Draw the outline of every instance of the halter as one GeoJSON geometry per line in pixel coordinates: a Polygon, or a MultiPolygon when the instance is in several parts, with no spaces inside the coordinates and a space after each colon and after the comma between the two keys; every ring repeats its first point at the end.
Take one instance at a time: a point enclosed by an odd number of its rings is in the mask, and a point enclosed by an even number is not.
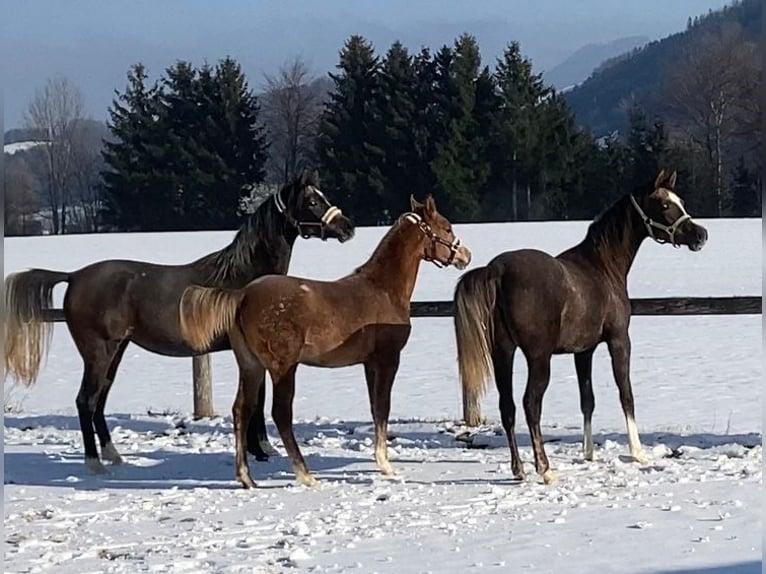
{"type": "Polygon", "coordinates": [[[674,247],[678,248],[682,247],[675,242],[675,234],[679,227],[685,222],[692,219],[679,202],[677,205],[683,214],[670,225],[666,225],[653,220],[646,215],[639,205],[631,193],[630,198],[632,203],[642,220],[651,238],[658,243],[662,244],[671,242],[674,247]],[[668,235],[669,240],[655,236],[653,229],[654,228],[664,231],[668,235]]]}
{"type": "Polygon", "coordinates": [[[427,255],[423,259],[430,262],[440,268],[443,268],[452,264],[454,260],[461,243],[460,239],[456,235],[454,240],[450,242],[436,235],[428,224],[417,214],[413,212],[409,212],[402,215],[405,219],[417,225],[426,235],[431,241],[433,245],[440,244],[450,248],[450,254],[445,264],[427,255]]]}
{"type": "MultiPolygon", "coordinates": [[[[342,214],[341,209],[331,204],[321,217],[319,222],[301,221],[296,220],[287,210],[286,205],[281,197],[280,190],[274,194],[274,199],[277,209],[291,224],[297,228],[301,237],[305,239],[311,237],[304,228],[316,227],[320,227],[320,239],[325,239],[324,233],[326,228],[334,219],[342,214]]],[[[322,192],[313,186],[307,186],[326,201],[329,202],[322,192]]]]}

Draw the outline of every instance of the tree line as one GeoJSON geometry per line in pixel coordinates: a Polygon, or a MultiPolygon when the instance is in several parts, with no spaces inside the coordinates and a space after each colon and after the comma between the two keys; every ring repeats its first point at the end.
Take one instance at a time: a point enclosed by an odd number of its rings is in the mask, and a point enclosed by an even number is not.
{"type": "MultiPolygon", "coordinates": [[[[72,143],[83,139],[76,126],[85,126],[80,95],[70,84],[49,83],[29,106],[28,125],[47,143],[35,149],[40,159],[36,183],[21,168],[7,170],[7,197],[5,222],[29,208],[30,189],[36,187],[38,201],[50,211],[56,233],[83,229],[73,224],[74,214],[88,223],[84,230],[233,229],[254,198],[295,177],[303,168],[318,168],[324,186],[359,225],[386,224],[408,207],[408,196],[433,193],[443,212],[456,221],[496,221],[591,218],[620,194],[646,182],[664,165],[679,170],[679,185],[692,212],[707,216],[760,214],[760,135],[750,130],[753,114],[759,114],[760,69],[751,69],[750,50],[729,30],[692,53],[673,79],[674,91],[665,114],[648,117],[639,101],[624,103],[629,128],[623,133],[597,138],[578,123],[561,93],[546,85],[514,41],[492,65],[483,62],[476,38],[466,33],[434,52],[425,47],[414,53],[396,41],[380,56],[366,38],[354,35],[343,44],[336,70],[326,78],[315,78],[297,58],[266,79],[266,91],[255,93],[236,60],[226,57],[213,66],[178,61],[152,82],[141,63],[130,67],[126,89],[117,93],[109,111],[108,132],[96,147],[72,143]],[[698,112],[706,106],[703,88],[722,97],[719,110],[703,118],[698,112]],[[52,121],[56,111],[70,111],[66,121],[52,121]],[[703,80],[726,77],[717,84],[702,87],[703,80]]],[[[16,164],[26,156],[16,153],[16,164]]]]}

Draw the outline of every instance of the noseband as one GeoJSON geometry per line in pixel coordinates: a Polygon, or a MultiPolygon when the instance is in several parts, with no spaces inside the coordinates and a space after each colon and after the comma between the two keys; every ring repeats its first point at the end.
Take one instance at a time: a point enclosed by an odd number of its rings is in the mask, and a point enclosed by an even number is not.
{"type": "Polygon", "coordinates": [[[680,203],[676,204],[682,212],[681,216],[670,225],[666,225],[653,220],[645,214],[631,193],[630,198],[632,203],[642,220],[647,230],[650,237],[655,241],[661,244],[670,242],[674,247],[678,248],[682,247],[675,242],[675,233],[684,222],[692,219],[680,203]],[[668,235],[669,240],[655,236],[653,229],[654,228],[664,231],[668,235]]]}
{"type": "MultiPolygon", "coordinates": [[[[328,225],[336,218],[342,214],[341,209],[331,204],[329,206],[318,222],[304,221],[297,220],[287,211],[287,207],[282,199],[279,190],[274,195],[275,204],[278,210],[291,224],[297,228],[301,237],[305,239],[310,237],[306,230],[308,228],[315,227],[319,227],[319,237],[324,240],[325,238],[325,231],[328,225]]],[[[326,197],[317,189],[312,187],[316,193],[327,201],[326,197]]]]}
{"type": "Polygon", "coordinates": [[[454,241],[450,242],[436,235],[428,224],[417,214],[412,212],[404,213],[404,218],[411,222],[416,224],[425,234],[431,241],[434,247],[438,244],[443,245],[450,249],[450,254],[446,262],[444,263],[427,255],[424,256],[424,260],[431,262],[439,268],[443,268],[452,264],[454,260],[461,243],[460,239],[456,235],[454,241]]]}

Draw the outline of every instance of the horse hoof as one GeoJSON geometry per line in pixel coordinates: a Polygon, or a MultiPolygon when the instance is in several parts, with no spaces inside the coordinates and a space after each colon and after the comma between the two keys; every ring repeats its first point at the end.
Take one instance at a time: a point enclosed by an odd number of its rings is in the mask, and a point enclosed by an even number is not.
{"type": "Polygon", "coordinates": [[[115,465],[119,465],[123,463],[123,459],[112,443],[109,443],[102,448],[102,459],[110,462],[115,465]]]}
{"type": "Polygon", "coordinates": [[[238,479],[244,489],[256,489],[256,484],[248,474],[244,476],[238,476],[238,479]]]}
{"type": "Polygon", "coordinates": [[[393,468],[390,464],[380,465],[380,470],[383,475],[388,476],[393,476],[396,474],[394,469],[393,468]]]}
{"type": "Polygon", "coordinates": [[[101,462],[98,458],[86,458],[85,463],[86,467],[94,474],[99,475],[104,475],[108,473],[107,469],[101,462]]]}
{"type": "Polygon", "coordinates": [[[521,471],[517,472],[514,472],[513,475],[514,479],[523,482],[527,480],[527,477],[525,472],[521,471]]]}
{"type": "Polygon", "coordinates": [[[267,458],[271,456],[276,456],[280,453],[276,450],[267,439],[265,439],[261,441],[260,440],[259,445],[262,455],[266,456],[267,458]]]}
{"type": "Polygon", "coordinates": [[[546,485],[551,485],[556,483],[557,479],[551,470],[546,470],[542,475],[543,480],[546,485]]]}
{"type": "Polygon", "coordinates": [[[639,464],[642,465],[648,465],[650,461],[646,455],[643,451],[637,451],[639,452],[631,453],[632,458],[639,464]]]}
{"type": "Polygon", "coordinates": [[[305,486],[309,487],[313,487],[318,486],[319,482],[314,476],[310,474],[305,474],[307,475],[302,475],[297,477],[299,483],[305,486]]]}

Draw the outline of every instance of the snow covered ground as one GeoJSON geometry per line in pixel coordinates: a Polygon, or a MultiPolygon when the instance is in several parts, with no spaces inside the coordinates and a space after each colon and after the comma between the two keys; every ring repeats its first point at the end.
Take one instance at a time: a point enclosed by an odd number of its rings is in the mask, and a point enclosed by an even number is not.
{"type": "MultiPolygon", "coordinates": [[[[191,421],[191,360],[157,357],[132,346],[127,352],[106,408],[115,443],[127,460],[105,477],[90,476],[85,470],[74,402],[82,366],[64,325],[56,325],[48,363],[33,389],[4,388],[17,412],[4,415],[5,572],[485,572],[761,572],[762,400],[761,317],[634,317],[632,374],[639,429],[653,460],[645,468],[628,461],[624,424],[605,349],[598,350],[594,363],[596,462],[582,462],[577,388],[571,356],[555,359],[542,415],[548,455],[560,482],[546,487],[534,473],[526,426],[520,413],[517,430],[529,478],[523,485],[510,480],[507,445],[497,423],[468,438],[456,423],[461,412],[451,320],[416,319],[392,394],[391,457],[399,476],[390,480],[379,475],[373,461],[370,415],[361,369],[299,369],[295,404],[296,432],[307,462],[322,483],[316,490],[296,486],[285,456],[250,466],[262,490],[241,491],[234,479],[230,410],[236,387],[236,367],[230,352],[213,355],[215,406],[221,417],[211,421],[191,421]]],[[[750,295],[761,293],[761,220],[707,220],[711,241],[700,254],[645,242],[633,268],[629,284],[632,297],[750,295]]],[[[71,270],[99,259],[124,257],[163,262],[184,262],[225,245],[232,232],[14,238],[5,239],[5,274],[32,266],[71,270]]],[[[478,266],[503,250],[530,246],[556,252],[580,240],[587,222],[457,225],[478,266]]],[[[364,229],[348,244],[298,240],[290,273],[320,278],[337,278],[365,260],[385,229],[364,229]]],[[[449,299],[460,272],[423,265],[413,299],[449,299]]],[[[497,393],[492,388],[482,406],[491,423],[497,422],[497,393]]],[[[521,397],[527,367],[520,355],[515,365],[517,405],[521,397]]],[[[272,441],[282,448],[272,425],[272,441]]]]}

